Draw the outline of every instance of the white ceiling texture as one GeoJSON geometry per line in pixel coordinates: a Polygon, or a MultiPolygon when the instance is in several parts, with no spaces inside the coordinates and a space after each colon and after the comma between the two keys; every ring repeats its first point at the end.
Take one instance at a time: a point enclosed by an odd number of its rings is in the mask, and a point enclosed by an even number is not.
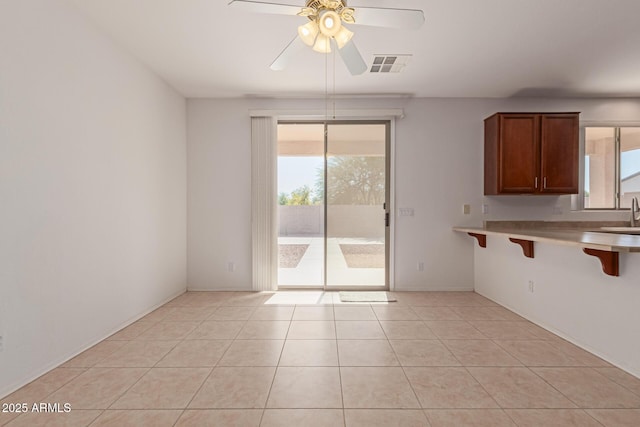
{"type": "MultiPolygon", "coordinates": [[[[417,31],[357,26],[349,27],[355,33],[354,40],[369,66],[374,54],[412,54],[413,58],[402,73],[350,75],[338,56],[327,56],[307,49],[301,52],[285,71],[272,71],[268,66],[297,33],[297,27],[308,21],[300,17],[250,13],[230,7],[225,0],[70,0],[119,44],[138,58],[186,97],[304,97],[324,94],[326,83],[332,91],[335,70],[335,93],[348,96],[487,97],[537,96],[617,96],[640,97],[640,0],[349,0],[349,6],[423,9],[427,22],[417,31]]],[[[275,0],[280,3],[303,6],[304,0],[275,0]]]]}

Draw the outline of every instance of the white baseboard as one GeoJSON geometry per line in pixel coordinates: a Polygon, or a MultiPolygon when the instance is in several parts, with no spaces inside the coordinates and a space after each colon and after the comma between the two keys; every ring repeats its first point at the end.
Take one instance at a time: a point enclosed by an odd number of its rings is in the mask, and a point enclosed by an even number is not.
{"type": "Polygon", "coordinates": [[[250,288],[245,289],[231,288],[213,288],[215,289],[209,288],[188,287],[187,290],[189,292],[257,292],[250,288]]]}
{"type": "Polygon", "coordinates": [[[421,286],[412,286],[402,287],[396,286],[393,291],[400,292],[424,292],[435,291],[466,292],[470,292],[474,291],[474,286],[458,286],[454,287],[448,286],[431,286],[427,287],[421,286]]]}
{"type": "Polygon", "coordinates": [[[555,328],[536,318],[524,314],[509,305],[496,300],[477,291],[476,292],[480,295],[504,307],[544,329],[560,337],[586,351],[593,354],[620,369],[640,379],[640,372],[637,372],[632,368],[597,350],[592,348],[589,346],[569,335],[555,328]]]}
{"type": "Polygon", "coordinates": [[[92,339],[87,343],[83,344],[66,356],[60,357],[49,363],[21,380],[17,381],[5,388],[0,390],[0,399],[4,398],[17,390],[63,364],[117,332],[127,326],[133,323],[160,307],[177,297],[185,293],[186,289],[171,296],[160,303],[155,305],[151,308],[136,316],[122,323],[118,326],[104,334],[100,334],[99,336],[92,339]]]}

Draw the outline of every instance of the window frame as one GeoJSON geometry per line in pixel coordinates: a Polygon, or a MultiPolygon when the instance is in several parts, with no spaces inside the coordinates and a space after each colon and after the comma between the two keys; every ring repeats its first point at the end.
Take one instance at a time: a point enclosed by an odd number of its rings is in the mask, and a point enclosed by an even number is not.
{"type": "Polygon", "coordinates": [[[579,171],[579,193],[572,198],[572,210],[578,210],[588,212],[620,212],[629,211],[630,208],[620,207],[621,199],[621,152],[620,129],[627,127],[640,127],[640,122],[580,122],[579,171]],[[588,208],[584,207],[585,190],[584,186],[585,182],[585,170],[586,166],[585,162],[586,144],[586,128],[596,128],[594,127],[609,128],[614,128],[615,157],[615,207],[611,208],[588,208]]]}

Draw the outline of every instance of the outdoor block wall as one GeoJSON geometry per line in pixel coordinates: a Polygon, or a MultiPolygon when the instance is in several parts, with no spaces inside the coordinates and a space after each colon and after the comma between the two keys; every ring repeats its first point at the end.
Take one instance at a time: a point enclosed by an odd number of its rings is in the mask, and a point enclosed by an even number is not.
{"type": "MultiPolygon", "coordinates": [[[[327,207],[328,221],[328,237],[364,238],[374,240],[384,239],[384,211],[381,206],[357,205],[331,205],[327,207]]],[[[278,207],[279,219],[279,237],[322,237],[324,233],[324,205],[300,206],[290,206],[282,205],[278,207]]]]}

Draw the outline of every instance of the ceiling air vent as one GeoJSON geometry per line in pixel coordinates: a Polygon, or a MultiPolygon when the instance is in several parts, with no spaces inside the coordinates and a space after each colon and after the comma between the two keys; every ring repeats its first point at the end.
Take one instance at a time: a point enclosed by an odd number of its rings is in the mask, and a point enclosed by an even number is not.
{"type": "Polygon", "coordinates": [[[381,55],[377,54],[374,55],[372,64],[370,68],[370,73],[398,73],[403,70],[410,60],[413,55],[381,55]]]}

